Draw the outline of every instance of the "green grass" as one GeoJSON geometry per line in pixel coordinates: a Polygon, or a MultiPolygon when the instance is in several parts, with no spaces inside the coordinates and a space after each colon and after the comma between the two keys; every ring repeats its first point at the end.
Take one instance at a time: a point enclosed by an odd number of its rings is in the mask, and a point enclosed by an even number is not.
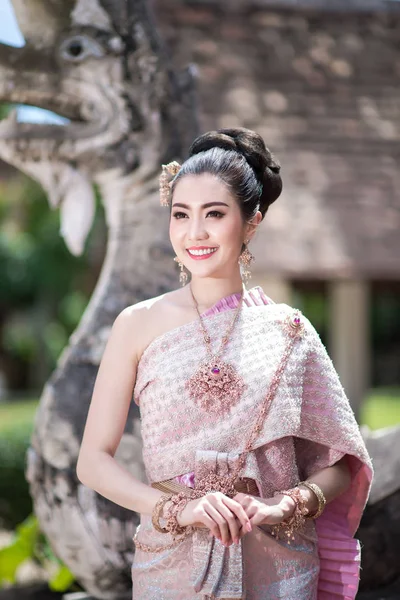
{"type": "Polygon", "coordinates": [[[364,403],[360,415],[360,423],[367,425],[372,429],[377,429],[400,424],[400,387],[383,387],[371,390],[364,403]]]}
{"type": "Polygon", "coordinates": [[[12,429],[15,424],[22,424],[29,423],[33,424],[34,415],[38,405],[38,399],[28,399],[30,400],[16,401],[2,404],[0,402],[0,433],[5,430],[12,429]]]}

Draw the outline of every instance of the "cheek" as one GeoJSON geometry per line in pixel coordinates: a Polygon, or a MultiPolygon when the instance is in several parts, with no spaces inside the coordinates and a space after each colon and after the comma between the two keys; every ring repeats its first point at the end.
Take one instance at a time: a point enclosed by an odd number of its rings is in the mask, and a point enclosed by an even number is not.
{"type": "Polygon", "coordinates": [[[222,229],[221,233],[225,242],[231,246],[241,246],[242,242],[243,234],[243,225],[241,220],[235,219],[226,219],[225,225],[222,229]]]}
{"type": "Polygon", "coordinates": [[[169,225],[169,234],[171,239],[177,239],[179,236],[179,231],[183,229],[178,227],[179,223],[177,220],[172,217],[171,217],[169,225]]]}
{"type": "Polygon", "coordinates": [[[185,224],[187,222],[182,222],[181,218],[180,220],[171,217],[169,225],[169,236],[170,242],[175,252],[178,253],[180,249],[185,242],[186,230],[185,224]]]}
{"type": "Polygon", "coordinates": [[[175,252],[176,252],[177,240],[178,239],[177,236],[175,224],[171,219],[169,226],[169,236],[170,242],[175,252]]]}

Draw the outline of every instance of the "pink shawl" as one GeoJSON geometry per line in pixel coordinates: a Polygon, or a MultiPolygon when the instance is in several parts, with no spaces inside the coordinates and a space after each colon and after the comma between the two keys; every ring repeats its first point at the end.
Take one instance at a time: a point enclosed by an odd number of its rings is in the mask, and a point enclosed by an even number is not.
{"type": "MultiPolygon", "coordinates": [[[[254,448],[248,455],[242,476],[256,479],[261,497],[270,497],[274,491],[291,486],[320,469],[333,464],[343,456],[347,455],[352,477],[349,489],[327,506],[323,514],[316,522],[319,561],[318,600],[337,598],[354,599],[358,587],[360,552],[359,542],[354,538],[369,492],[372,476],[372,466],[353,413],[332,362],[315,329],[305,316],[301,315],[304,333],[294,346],[254,448]]],[[[229,469],[243,448],[243,439],[254,420],[267,394],[270,382],[288,341],[287,320],[295,310],[285,304],[276,304],[258,287],[246,292],[244,306],[224,357],[239,368],[247,383],[247,388],[239,403],[232,407],[230,414],[220,419],[201,410],[188,400],[184,385],[204,353],[198,321],[174,329],[156,338],[145,351],[139,364],[133,399],[140,405],[143,443],[143,457],[149,482],[177,477],[192,486],[196,475],[202,468],[229,469]]],[[[221,598],[241,598],[247,575],[242,573],[242,563],[247,564],[241,547],[231,547],[229,552],[204,538],[200,530],[193,538],[193,586],[195,591],[221,598]]],[[[213,339],[218,339],[229,321],[231,310],[238,304],[238,295],[232,295],[220,301],[203,316],[213,339]]],[[[315,598],[314,594],[305,591],[303,597],[299,591],[297,598],[315,598]]],[[[246,598],[261,598],[265,596],[247,593],[246,598]]],[[[160,540],[147,530],[148,539],[160,540]]],[[[271,593],[270,598],[290,597],[271,593]]],[[[279,556],[280,548],[277,543],[275,553],[279,556]]],[[[280,591],[285,588],[278,581],[280,591]]]]}

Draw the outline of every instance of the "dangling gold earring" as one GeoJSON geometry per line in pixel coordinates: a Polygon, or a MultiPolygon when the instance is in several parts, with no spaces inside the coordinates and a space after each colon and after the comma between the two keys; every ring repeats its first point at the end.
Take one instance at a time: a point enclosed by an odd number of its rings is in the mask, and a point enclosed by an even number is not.
{"type": "Polygon", "coordinates": [[[177,262],[180,268],[180,273],[179,280],[182,287],[185,285],[186,285],[188,279],[188,275],[184,268],[184,267],[183,263],[180,262],[177,256],[174,259],[175,262],[177,262]]]}
{"type": "Polygon", "coordinates": [[[247,246],[250,240],[244,241],[245,247],[241,254],[239,258],[239,265],[241,266],[242,280],[246,284],[251,277],[250,264],[256,259],[249,250],[247,246]]]}

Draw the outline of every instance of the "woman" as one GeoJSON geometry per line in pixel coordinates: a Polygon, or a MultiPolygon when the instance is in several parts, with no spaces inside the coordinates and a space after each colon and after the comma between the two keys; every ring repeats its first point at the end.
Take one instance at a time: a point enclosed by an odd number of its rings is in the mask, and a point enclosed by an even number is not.
{"type": "Polygon", "coordinates": [[[289,305],[274,303],[259,286],[246,290],[241,277],[248,275],[252,256],[247,247],[270,204],[279,197],[282,187],[280,168],[258,134],[244,128],[212,131],[195,139],[185,163],[165,165],[160,179],[161,203],[171,207],[170,237],[181,271],[182,288],[124,309],[115,321],[99,369],[76,470],[81,481],[109,499],[140,514],[140,525],[135,537],[136,551],[132,568],[133,600],[231,598],[305,600],[355,597],[359,576],[359,542],[353,538],[368,496],[372,475],[371,463],[349,404],[328,354],[309,320],[289,305]],[[124,429],[133,390],[134,401],[140,406],[144,462],[150,486],[138,481],[113,459],[124,429]]]}

